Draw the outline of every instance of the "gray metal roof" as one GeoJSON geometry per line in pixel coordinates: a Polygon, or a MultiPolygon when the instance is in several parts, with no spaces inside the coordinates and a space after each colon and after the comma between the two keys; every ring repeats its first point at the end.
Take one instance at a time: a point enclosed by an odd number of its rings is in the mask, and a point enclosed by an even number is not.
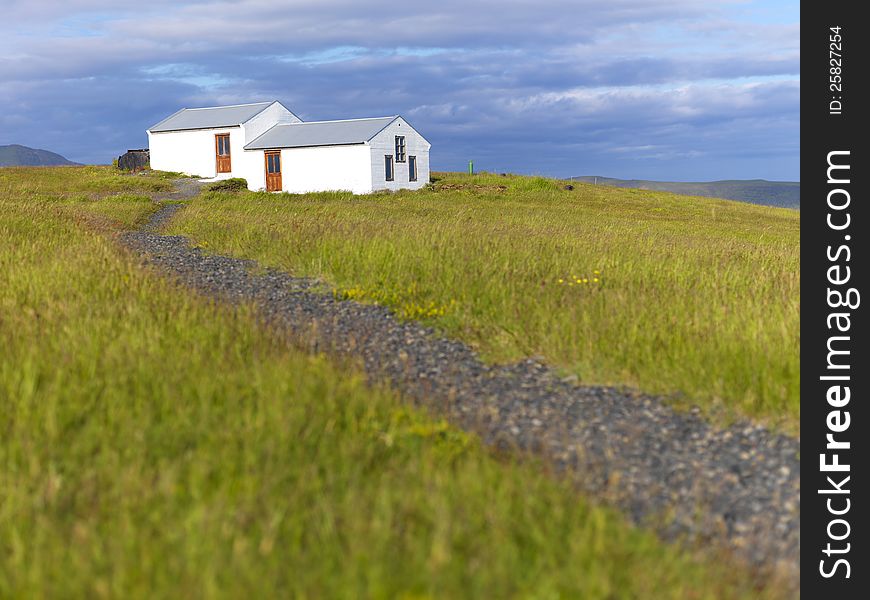
{"type": "Polygon", "coordinates": [[[359,144],[367,142],[397,118],[397,116],[331,121],[308,122],[276,125],[246,145],[244,149],[264,149],[359,144]]]}
{"type": "Polygon", "coordinates": [[[162,132],[182,130],[213,128],[236,126],[246,122],[270,106],[274,102],[262,102],[250,104],[201,108],[184,108],[151,127],[148,131],[153,132],[162,132]]]}

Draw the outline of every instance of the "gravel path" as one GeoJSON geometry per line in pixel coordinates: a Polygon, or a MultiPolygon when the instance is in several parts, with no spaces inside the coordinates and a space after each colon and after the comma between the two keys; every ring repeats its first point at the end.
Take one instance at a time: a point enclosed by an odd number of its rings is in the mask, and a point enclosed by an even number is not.
{"type": "Polygon", "coordinates": [[[615,388],[582,386],[559,378],[554,371],[532,359],[508,366],[487,366],[467,345],[442,338],[416,323],[398,321],[386,308],[338,300],[319,291],[314,281],[258,268],[255,262],[205,254],[189,246],[187,238],[159,235],[156,231],[180,206],[167,205],[143,229],[122,235],[124,245],[147,256],[147,261],[201,293],[231,302],[255,300],[269,324],[288,331],[295,343],[311,349],[361,358],[371,380],[386,381],[416,402],[446,414],[459,426],[478,432],[487,443],[506,449],[537,452],[594,496],[621,507],[636,523],[651,522],[665,538],[685,537],[698,543],[721,542],[754,565],[773,569],[795,582],[799,577],[800,515],[799,441],[744,423],[725,429],[712,427],[695,413],[676,413],[655,397],[615,388]]]}

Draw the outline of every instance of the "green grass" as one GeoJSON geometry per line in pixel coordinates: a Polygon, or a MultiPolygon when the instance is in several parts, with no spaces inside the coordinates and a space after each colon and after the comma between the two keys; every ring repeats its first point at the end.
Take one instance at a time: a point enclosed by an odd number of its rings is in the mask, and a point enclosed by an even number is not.
{"type": "Polygon", "coordinates": [[[592,176],[587,176],[579,179],[588,183],[620,187],[640,188],[688,195],[730,199],[770,206],[796,209],[800,208],[800,182],[756,180],[724,180],[708,182],[672,182],[641,180],[626,180],[592,176]]]}
{"type": "Polygon", "coordinates": [[[246,180],[242,178],[232,178],[221,180],[207,185],[205,189],[209,191],[224,192],[233,192],[247,190],[248,185],[246,180]]]}
{"type": "Polygon", "coordinates": [[[187,235],[211,251],[247,257],[302,275],[320,277],[336,288],[338,297],[375,301],[394,307],[399,315],[427,319],[450,335],[466,340],[494,361],[510,361],[534,354],[590,383],[624,384],[655,393],[674,395],[679,406],[698,404],[710,414],[727,419],[745,415],[797,433],[800,415],[799,394],[799,212],[657,192],[577,184],[572,192],[563,189],[563,182],[537,177],[441,174],[433,190],[356,196],[344,193],[297,195],[242,194],[238,195],[205,194],[178,213],[171,232],[187,235]]]}
{"type": "Polygon", "coordinates": [[[53,198],[89,198],[102,197],[114,193],[149,193],[172,191],[172,179],[180,176],[175,173],[152,172],[133,174],[126,174],[114,168],[105,166],[85,166],[83,167],[69,167],[69,173],[59,168],[41,167],[9,167],[0,171],[0,178],[6,186],[13,186],[18,197],[31,199],[35,196],[49,195],[53,198]]]}
{"type": "Polygon", "coordinates": [[[115,245],[110,236],[119,226],[142,221],[153,209],[140,180],[99,172],[114,196],[93,199],[93,170],[68,168],[31,178],[30,172],[0,170],[0,564],[0,597],[52,598],[57,597],[171,598],[188,597],[500,597],[683,598],[776,597],[775,588],[756,588],[748,575],[725,560],[702,559],[626,524],[617,513],[590,504],[530,462],[519,464],[493,459],[473,437],[405,406],[389,390],[368,388],[353,367],[298,353],[260,329],[246,307],[236,311],[209,303],[147,271],[115,245]]]}

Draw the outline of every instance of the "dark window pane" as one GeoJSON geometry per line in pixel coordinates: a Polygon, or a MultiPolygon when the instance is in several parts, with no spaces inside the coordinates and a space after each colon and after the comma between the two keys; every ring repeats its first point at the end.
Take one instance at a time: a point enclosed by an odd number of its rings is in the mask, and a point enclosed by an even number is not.
{"type": "Polygon", "coordinates": [[[408,156],[409,176],[409,181],[417,181],[417,171],[416,156],[408,156]]]}
{"type": "Polygon", "coordinates": [[[393,168],[393,160],[392,156],[387,155],[385,158],[385,177],[386,181],[394,181],[393,168]]]}
{"type": "Polygon", "coordinates": [[[280,154],[275,154],[274,157],[275,169],[275,173],[279,173],[281,172],[280,159],[280,154]]]}
{"type": "Polygon", "coordinates": [[[405,136],[395,136],[395,148],[396,162],[405,162],[405,136]]]}

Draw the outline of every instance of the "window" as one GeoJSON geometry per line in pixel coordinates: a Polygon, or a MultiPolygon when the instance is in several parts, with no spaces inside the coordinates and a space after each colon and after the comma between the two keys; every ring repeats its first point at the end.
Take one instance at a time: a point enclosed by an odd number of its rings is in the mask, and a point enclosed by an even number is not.
{"type": "Polygon", "coordinates": [[[393,157],[390,155],[385,155],[385,181],[394,181],[394,174],[393,157]]]}
{"type": "Polygon", "coordinates": [[[268,173],[273,174],[281,172],[280,161],[280,155],[277,153],[271,154],[267,154],[267,167],[268,173]]]}
{"type": "Polygon", "coordinates": [[[401,163],[405,162],[405,136],[395,136],[395,155],[397,163],[401,163]]]}
{"type": "Polygon", "coordinates": [[[217,135],[218,149],[218,156],[229,156],[230,152],[229,135],[217,135]]]}
{"type": "Polygon", "coordinates": [[[408,156],[409,181],[413,182],[417,180],[417,167],[416,156],[408,156]]]}

